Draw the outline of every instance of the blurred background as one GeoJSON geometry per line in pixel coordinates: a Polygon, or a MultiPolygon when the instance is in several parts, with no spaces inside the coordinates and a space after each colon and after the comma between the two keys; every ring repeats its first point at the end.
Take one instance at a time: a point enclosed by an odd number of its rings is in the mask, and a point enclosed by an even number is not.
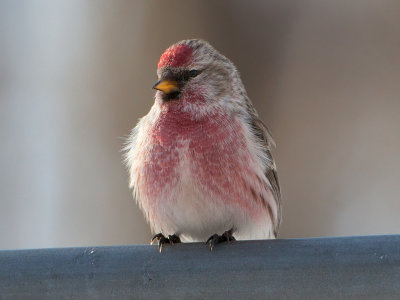
{"type": "Polygon", "coordinates": [[[152,105],[154,92],[151,88],[156,80],[156,67],[160,55],[170,44],[186,38],[202,38],[207,40],[237,65],[249,95],[262,118],[269,126],[278,145],[274,152],[283,193],[283,221],[280,232],[280,238],[400,233],[400,228],[400,2],[383,0],[292,1],[280,0],[256,1],[158,1],[56,0],[12,1],[0,0],[0,249],[149,243],[150,232],[128,189],[128,175],[121,161],[121,148],[125,137],[152,105]]]}

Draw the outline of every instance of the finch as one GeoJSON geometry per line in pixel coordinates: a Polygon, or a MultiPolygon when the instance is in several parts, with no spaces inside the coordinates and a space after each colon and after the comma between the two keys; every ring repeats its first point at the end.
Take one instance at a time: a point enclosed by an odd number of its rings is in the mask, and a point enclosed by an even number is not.
{"type": "Polygon", "coordinates": [[[206,241],[211,251],[216,244],[237,239],[276,239],[281,216],[280,201],[280,190],[275,163],[271,154],[271,149],[274,145],[270,132],[261,120],[248,97],[238,72],[234,64],[205,41],[197,39],[181,41],[169,47],[161,56],[157,68],[158,82],[152,87],[156,90],[155,101],[148,114],[140,119],[128,138],[124,156],[130,175],[130,186],[139,206],[155,235],[152,240],[158,240],[160,252],[163,244],[198,241],[206,241]]]}

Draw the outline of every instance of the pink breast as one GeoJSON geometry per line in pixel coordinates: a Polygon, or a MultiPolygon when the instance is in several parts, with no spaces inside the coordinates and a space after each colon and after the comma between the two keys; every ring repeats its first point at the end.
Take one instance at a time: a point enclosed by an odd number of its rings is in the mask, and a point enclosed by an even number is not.
{"type": "MultiPolygon", "coordinates": [[[[257,177],[251,170],[252,158],[248,150],[243,127],[239,120],[221,111],[217,111],[199,120],[193,120],[190,114],[183,111],[179,105],[171,105],[166,109],[162,111],[149,136],[149,141],[153,145],[147,157],[147,161],[142,173],[148,183],[146,190],[151,199],[161,199],[161,193],[167,193],[173,190],[174,186],[181,178],[179,165],[181,160],[189,161],[190,174],[196,183],[203,192],[206,198],[214,199],[218,198],[225,203],[237,203],[244,209],[248,208],[254,210],[248,200],[249,188],[249,181],[257,182],[257,177]]],[[[155,202],[150,204],[154,209],[159,205],[155,202]]]]}

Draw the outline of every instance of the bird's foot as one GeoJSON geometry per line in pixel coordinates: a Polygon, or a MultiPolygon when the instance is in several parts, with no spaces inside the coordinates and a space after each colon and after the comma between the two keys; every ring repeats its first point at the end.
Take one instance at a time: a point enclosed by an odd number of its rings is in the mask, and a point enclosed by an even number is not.
{"type": "Polygon", "coordinates": [[[180,237],[175,234],[171,235],[168,235],[168,237],[166,237],[161,233],[157,233],[159,234],[154,235],[152,239],[151,238],[151,243],[152,245],[155,240],[158,240],[158,249],[160,253],[161,253],[163,245],[168,244],[174,244],[181,243],[180,237]]]}
{"type": "Polygon", "coordinates": [[[208,239],[205,244],[210,246],[210,251],[211,253],[216,244],[217,244],[224,242],[229,242],[237,240],[233,237],[233,229],[229,229],[231,230],[226,231],[221,235],[215,234],[208,238],[208,239]]]}

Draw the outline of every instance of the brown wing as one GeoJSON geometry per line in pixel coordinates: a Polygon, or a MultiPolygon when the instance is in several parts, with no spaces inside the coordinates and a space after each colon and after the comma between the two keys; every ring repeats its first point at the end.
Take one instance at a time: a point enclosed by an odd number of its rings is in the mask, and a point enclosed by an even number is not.
{"type": "Polygon", "coordinates": [[[277,206],[277,214],[278,218],[277,222],[274,227],[275,236],[276,237],[279,226],[281,218],[281,195],[279,182],[276,169],[276,166],[271,153],[271,149],[275,144],[269,131],[267,127],[259,118],[257,113],[254,109],[250,103],[248,103],[247,109],[250,116],[250,124],[252,128],[253,132],[256,136],[258,140],[263,146],[264,151],[267,158],[265,174],[270,183],[272,190],[277,206]]]}

